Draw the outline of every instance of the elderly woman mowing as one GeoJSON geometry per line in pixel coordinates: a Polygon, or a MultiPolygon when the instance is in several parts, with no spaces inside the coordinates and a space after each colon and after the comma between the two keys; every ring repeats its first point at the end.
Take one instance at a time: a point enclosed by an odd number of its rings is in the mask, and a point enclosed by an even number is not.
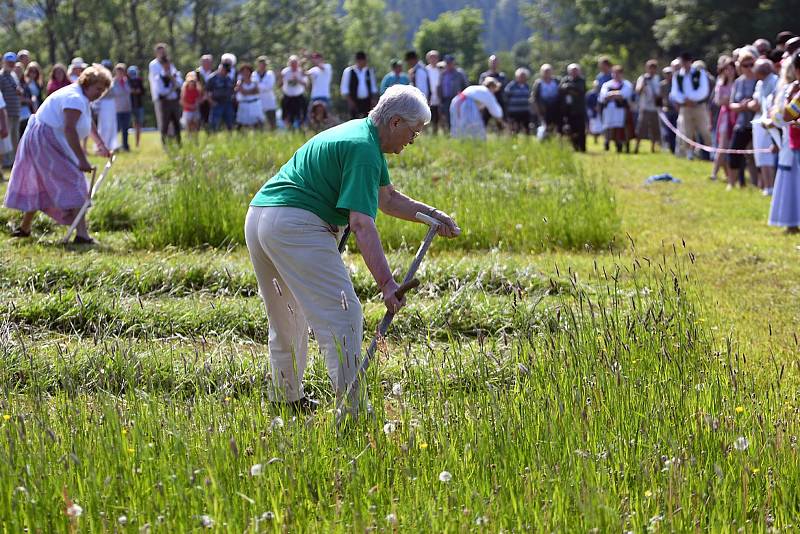
{"type": "Polygon", "coordinates": [[[347,269],[339,254],[337,240],[348,222],[367,266],[382,293],[386,307],[395,313],[405,302],[394,295],[398,287],[385,256],[375,222],[378,209],[391,216],[414,222],[416,212],[426,213],[443,222],[439,235],[454,237],[461,233],[454,220],[442,212],[402,194],[391,185],[384,152],[398,154],[419,135],[432,116],[425,97],[416,87],[397,85],[389,88],[366,118],[353,120],[319,134],[304,144],[255,196],[250,205],[245,224],[245,238],[269,319],[269,347],[273,387],[272,400],[287,402],[293,409],[309,411],[316,408],[316,403],[305,397],[302,383],[307,360],[308,325],[312,328],[325,360],[337,396],[351,416],[358,413],[365,397],[354,387],[349,399],[341,399],[354,378],[360,361],[363,327],[363,313],[347,269]]]}
{"type": "MultiPolygon", "coordinates": [[[[92,125],[90,103],[99,98],[109,89],[112,81],[110,71],[99,65],[94,65],[83,71],[76,83],[58,90],[47,98],[35,114],[30,119],[16,156],[4,204],[9,208],[24,211],[22,224],[11,234],[16,237],[26,237],[30,235],[32,222],[37,211],[42,211],[61,224],[71,224],[88,195],[87,184],[83,173],[93,170],[82,147],[82,140],[91,134],[97,145],[99,154],[108,157],[110,153],[92,125]]],[[[95,241],[88,235],[85,218],[77,226],[76,243],[90,244],[95,241]]]]}
{"type": "Polygon", "coordinates": [[[486,77],[481,85],[469,86],[452,99],[450,106],[451,136],[455,138],[466,137],[486,139],[486,131],[481,112],[482,107],[487,109],[491,116],[497,119],[502,119],[503,111],[497,100],[495,95],[502,87],[499,81],[491,77],[486,77]]]}

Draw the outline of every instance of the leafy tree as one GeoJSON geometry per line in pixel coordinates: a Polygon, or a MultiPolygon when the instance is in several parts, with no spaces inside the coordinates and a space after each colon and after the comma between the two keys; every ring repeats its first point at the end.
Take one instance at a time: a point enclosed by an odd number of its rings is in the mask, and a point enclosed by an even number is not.
{"type": "Polygon", "coordinates": [[[387,11],[385,0],[345,0],[343,6],[346,13],[343,19],[344,29],[344,44],[351,57],[356,51],[363,50],[369,55],[370,63],[379,73],[389,71],[389,61],[392,57],[399,56],[407,46],[402,16],[398,13],[391,11],[387,11]]]}
{"type": "Polygon", "coordinates": [[[461,64],[467,71],[472,72],[479,68],[485,52],[480,39],[483,23],[483,16],[481,10],[473,8],[469,8],[458,11],[445,12],[435,20],[423,20],[414,38],[414,47],[422,53],[432,49],[438,50],[443,54],[450,53],[456,55],[461,64]]]}

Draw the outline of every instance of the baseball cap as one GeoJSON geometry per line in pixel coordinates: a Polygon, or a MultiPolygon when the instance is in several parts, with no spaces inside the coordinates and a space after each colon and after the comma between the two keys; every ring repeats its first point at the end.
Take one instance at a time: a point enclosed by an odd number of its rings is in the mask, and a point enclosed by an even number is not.
{"type": "Polygon", "coordinates": [[[16,62],[17,60],[17,54],[13,52],[6,52],[3,56],[3,61],[12,62],[16,62]]]}
{"type": "Polygon", "coordinates": [[[446,63],[450,63],[455,61],[455,57],[452,54],[448,54],[444,56],[444,60],[446,63]]]}

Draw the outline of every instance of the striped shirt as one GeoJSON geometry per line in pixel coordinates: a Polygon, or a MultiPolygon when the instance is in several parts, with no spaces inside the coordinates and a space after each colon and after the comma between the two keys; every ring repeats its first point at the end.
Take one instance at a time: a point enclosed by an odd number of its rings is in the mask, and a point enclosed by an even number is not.
{"type": "Polygon", "coordinates": [[[19,93],[17,92],[18,84],[17,80],[11,71],[3,69],[0,73],[0,91],[1,92],[6,104],[6,111],[9,116],[19,117],[20,113],[21,103],[19,93]]]}
{"type": "Polygon", "coordinates": [[[507,113],[519,113],[529,111],[529,103],[530,89],[528,85],[514,81],[505,86],[506,104],[507,113]]]}

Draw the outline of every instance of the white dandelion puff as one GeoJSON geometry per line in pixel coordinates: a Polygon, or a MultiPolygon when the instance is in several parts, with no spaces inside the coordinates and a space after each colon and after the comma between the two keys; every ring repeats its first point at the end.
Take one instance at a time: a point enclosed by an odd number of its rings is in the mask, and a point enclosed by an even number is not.
{"type": "Polygon", "coordinates": [[[395,382],[392,387],[392,395],[399,397],[402,395],[402,386],[399,382],[395,382]]]}
{"type": "Polygon", "coordinates": [[[280,286],[276,278],[273,278],[272,282],[275,289],[278,294],[278,295],[282,297],[282,291],[280,286]]]}
{"type": "Polygon", "coordinates": [[[523,226],[522,224],[516,224],[515,228],[519,231],[520,230],[522,230],[523,226]]]}
{"type": "Polygon", "coordinates": [[[747,449],[749,446],[749,442],[746,437],[742,436],[739,436],[735,441],[733,445],[735,449],[739,451],[743,451],[747,449]]]}
{"type": "Polygon", "coordinates": [[[386,435],[390,435],[396,431],[396,425],[391,422],[387,422],[383,427],[383,431],[386,435]]]}
{"type": "Polygon", "coordinates": [[[274,519],[275,518],[275,514],[271,511],[266,511],[261,515],[260,520],[263,521],[270,521],[274,519]]]}
{"type": "Polygon", "coordinates": [[[284,423],[283,419],[279,416],[277,416],[271,421],[270,426],[270,428],[273,429],[277,428],[279,429],[284,427],[284,423]]]}
{"type": "Polygon", "coordinates": [[[447,483],[451,481],[452,480],[452,476],[450,472],[446,471],[442,471],[439,475],[438,478],[440,482],[447,483]]]}
{"type": "Polygon", "coordinates": [[[118,517],[118,523],[123,526],[127,525],[128,521],[128,519],[126,515],[122,515],[118,517]]]}
{"type": "Polygon", "coordinates": [[[393,513],[391,513],[386,516],[386,522],[392,525],[396,525],[398,524],[398,520],[397,516],[393,513]]]}
{"type": "Polygon", "coordinates": [[[482,526],[488,524],[488,518],[485,516],[478,516],[475,521],[476,526],[482,526]]]}
{"type": "Polygon", "coordinates": [[[66,514],[70,517],[80,517],[83,512],[83,508],[76,503],[72,503],[66,510],[66,514]]]}
{"type": "Polygon", "coordinates": [[[349,307],[345,293],[342,289],[341,294],[341,306],[344,311],[348,311],[349,307]]]}
{"type": "Polygon", "coordinates": [[[250,469],[250,475],[254,477],[259,476],[263,473],[263,468],[262,464],[258,463],[256,464],[252,465],[250,469]]]}
{"type": "Polygon", "coordinates": [[[204,514],[200,516],[200,522],[201,526],[205,528],[209,528],[209,529],[213,527],[215,522],[214,521],[209,515],[204,514]]]}

